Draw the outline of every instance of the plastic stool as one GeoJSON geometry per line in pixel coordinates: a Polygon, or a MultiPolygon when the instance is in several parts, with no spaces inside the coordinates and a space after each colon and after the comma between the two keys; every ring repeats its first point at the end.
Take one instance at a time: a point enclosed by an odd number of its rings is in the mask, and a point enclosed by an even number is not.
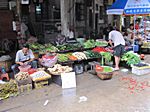
{"type": "Polygon", "coordinates": [[[90,68],[92,70],[94,70],[95,62],[89,62],[90,68]]]}
{"type": "Polygon", "coordinates": [[[6,78],[8,82],[10,80],[8,74],[9,73],[4,73],[6,74],[1,74],[1,79],[4,80],[2,79],[6,78]]]}

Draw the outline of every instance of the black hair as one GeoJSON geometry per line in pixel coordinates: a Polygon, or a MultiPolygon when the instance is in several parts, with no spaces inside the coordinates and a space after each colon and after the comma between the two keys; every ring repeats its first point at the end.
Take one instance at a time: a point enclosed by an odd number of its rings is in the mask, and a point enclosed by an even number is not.
{"type": "Polygon", "coordinates": [[[133,22],[132,24],[131,22],[130,26],[134,26],[133,22]]]}
{"type": "Polygon", "coordinates": [[[24,43],[23,48],[28,48],[29,50],[29,44],[25,44],[24,43]]]}

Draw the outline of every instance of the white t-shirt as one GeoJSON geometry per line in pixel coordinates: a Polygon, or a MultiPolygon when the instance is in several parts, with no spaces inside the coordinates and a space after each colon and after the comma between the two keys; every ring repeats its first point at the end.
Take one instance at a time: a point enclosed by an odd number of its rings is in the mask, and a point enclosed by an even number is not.
{"type": "Polygon", "coordinates": [[[33,52],[29,49],[28,53],[26,54],[28,55],[24,55],[24,54],[22,50],[20,50],[17,52],[15,61],[17,62],[21,62],[29,60],[34,58],[33,52]]]}
{"type": "Polygon", "coordinates": [[[114,46],[121,45],[119,44],[124,45],[125,45],[125,41],[122,34],[118,31],[114,30],[110,32],[109,35],[109,39],[113,41],[114,45],[114,46]]]}
{"type": "Polygon", "coordinates": [[[68,37],[70,38],[68,39],[73,39],[74,38],[74,34],[73,31],[69,31],[68,29],[67,36],[68,37]]]}

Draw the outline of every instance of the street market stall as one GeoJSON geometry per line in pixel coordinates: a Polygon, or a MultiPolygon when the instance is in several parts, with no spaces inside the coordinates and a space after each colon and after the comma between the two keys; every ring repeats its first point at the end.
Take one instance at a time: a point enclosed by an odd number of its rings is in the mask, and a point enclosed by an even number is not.
{"type": "MultiPolygon", "coordinates": [[[[139,30],[141,29],[137,28],[135,21],[136,23],[136,16],[145,16],[149,15],[150,11],[149,9],[150,3],[150,1],[148,0],[127,0],[121,1],[123,0],[118,0],[107,9],[107,14],[110,15],[108,14],[114,15],[133,16],[134,20],[134,29],[133,33],[134,31],[133,35],[134,39],[133,47],[135,51],[139,51],[136,49],[139,49],[140,45],[137,44],[135,40],[136,40],[135,37],[135,33],[141,31],[139,30]],[[139,31],[137,31],[138,29],[139,31]]],[[[143,27],[147,27],[143,25],[142,27],[143,27]]],[[[148,28],[144,28],[146,29],[148,28]]]]}
{"type": "MultiPolygon", "coordinates": [[[[113,51],[114,50],[109,47],[107,42],[102,40],[88,40],[83,43],[73,43],[75,44],[66,43],[62,45],[55,46],[51,44],[48,44],[42,45],[38,43],[30,44],[30,47],[36,56],[36,60],[39,60],[39,65],[41,65],[38,69],[34,69],[29,66],[20,66],[19,68],[20,70],[18,74],[15,74],[15,82],[14,80],[15,85],[16,85],[14,90],[12,90],[14,94],[7,93],[8,91],[7,92],[6,90],[7,96],[3,96],[4,91],[0,93],[1,100],[15,95],[15,96],[22,93],[22,92],[29,91],[30,91],[34,88],[37,89],[50,84],[53,82],[59,85],[63,88],[69,88],[76,87],[76,79],[75,75],[80,74],[81,74],[85,71],[91,70],[95,71],[95,72],[99,78],[103,80],[107,79],[111,79],[113,74],[113,64],[109,64],[113,61],[112,55],[113,57],[113,51]]],[[[126,52],[122,58],[122,61],[130,66],[134,64],[138,64],[141,61],[139,55],[136,54],[132,52],[126,52]]],[[[5,86],[1,83],[0,82],[0,87],[4,87],[5,86]]]]}

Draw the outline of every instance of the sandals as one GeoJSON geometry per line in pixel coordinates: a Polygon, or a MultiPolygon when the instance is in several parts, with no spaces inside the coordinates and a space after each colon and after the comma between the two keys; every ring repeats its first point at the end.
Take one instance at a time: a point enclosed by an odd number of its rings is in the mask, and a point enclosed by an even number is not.
{"type": "Polygon", "coordinates": [[[114,71],[119,71],[119,68],[114,68],[114,71]]]}

